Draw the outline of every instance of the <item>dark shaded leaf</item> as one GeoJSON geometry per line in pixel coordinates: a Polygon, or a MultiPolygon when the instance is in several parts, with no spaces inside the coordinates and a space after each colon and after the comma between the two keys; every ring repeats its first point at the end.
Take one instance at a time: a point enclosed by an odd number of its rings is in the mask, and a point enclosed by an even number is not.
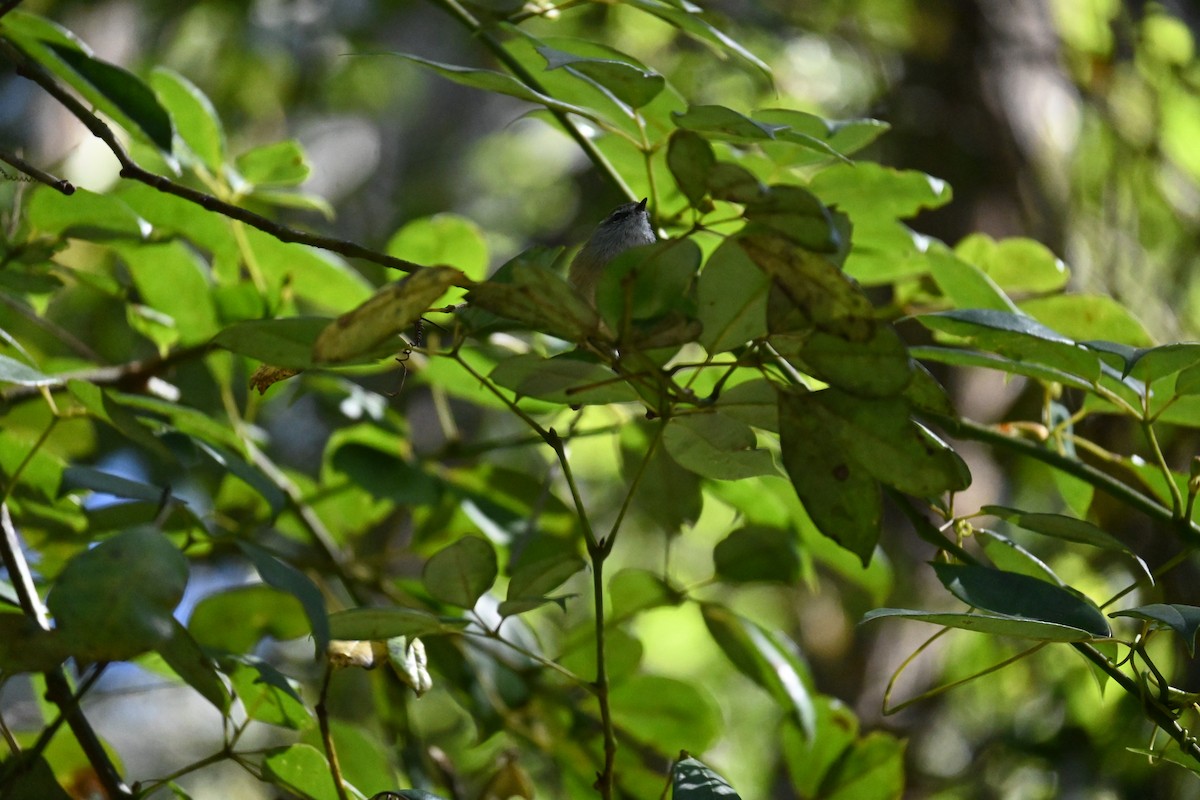
{"type": "Polygon", "coordinates": [[[188,574],[187,561],[165,536],[154,530],[136,530],[119,534],[77,555],[69,561],[50,592],[46,603],[56,622],[56,629],[69,644],[72,654],[84,660],[121,661],[155,648],[172,636],[175,624],[173,613],[183,594],[188,574]]]}
{"type": "Polygon", "coordinates": [[[934,563],[933,567],[939,579],[948,590],[965,603],[983,610],[1019,619],[1070,627],[1085,631],[1096,637],[1105,638],[1111,635],[1107,621],[1101,611],[1093,604],[1066,590],[1024,575],[969,565],[934,563]]]}
{"type": "Polygon", "coordinates": [[[421,576],[427,590],[435,599],[463,608],[472,609],[477,601],[493,584],[498,574],[498,568],[495,550],[489,542],[477,536],[467,536],[453,543],[432,556],[425,565],[421,576]]]}
{"type": "Polygon", "coordinates": [[[1195,645],[1197,632],[1200,631],[1200,607],[1175,604],[1149,604],[1109,614],[1110,617],[1128,617],[1150,621],[1155,628],[1168,628],[1176,632],[1184,642],[1190,656],[1195,657],[1195,645]]]}
{"type": "Polygon", "coordinates": [[[689,130],[681,129],[672,132],[668,141],[667,164],[678,186],[693,207],[700,208],[708,189],[708,174],[715,162],[715,157],[711,146],[705,138],[689,130]]]}
{"type": "Polygon", "coordinates": [[[773,581],[791,585],[799,581],[801,574],[801,560],[797,537],[792,531],[779,528],[755,525],[738,528],[716,545],[713,551],[714,564],[717,577],[724,581],[737,583],[763,581],[773,581]]]}
{"type": "Polygon", "coordinates": [[[299,570],[277,558],[268,551],[249,542],[238,542],[240,548],[251,560],[262,578],[267,584],[292,595],[300,602],[310,623],[317,657],[324,653],[331,638],[330,625],[323,595],[312,579],[299,570]]]}
{"type": "Polygon", "coordinates": [[[810,413],[812,402],[807,396],[790,392],[779,392],[780,440],[782,462],[802,503],[819,531],[859,557],[865,567],[869,563],[879,537],[882,514],[882,498],[879,484],[864,467],[845,453],[841,440],[820,420],[810,413]]]}
{"type": "Polygon", "coordinates": [[[678,760],[672,767],[672,800],[740,800],[740,796],[733,789],[722,777],[699,761],[689,756],[678,760]]]}

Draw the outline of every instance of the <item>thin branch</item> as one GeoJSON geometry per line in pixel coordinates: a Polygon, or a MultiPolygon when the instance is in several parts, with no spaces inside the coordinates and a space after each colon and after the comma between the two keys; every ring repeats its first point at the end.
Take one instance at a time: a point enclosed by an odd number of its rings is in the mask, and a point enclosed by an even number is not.
{"type": "Polygon", "coordinates": [[[325,750],[336,792],[339,800],[349,800],[332,736],[326,702],[330,683],[334,668],[331,663],[327,663],[318,701],[314,708],[318,721],[323,745],[325,750]]]}
{"type": "MultiPolygon", "coordinates": [[[[30,177],[55,189],[65,195],[72,195],[75,191],[75,187],[67,180],[58,178],[38,168],[16,155],[5,150],[0,150],[0,159],[30,177]]],[[[0,9],[0,17],[4,12],[0,9]]]]}
{"type": "MultiPolygon", "coordinates": [[[[435,4],[440,6],[456,20],[465,27],[518,79],[529,88],[542,94],[547,94],[545,88],[529,70],[505,48],[503,44],[477,19],[456,0],[435,0],[435,4]]],[[[571,138],[575,140],[591,162],[606,175],[627,199],[634,202],[638,197],[608,160],[567,114],[559,110],[547,108],[571,138]]]]}
{"type": "Polygon", "coordinates": [[[70,380],[81,380],[100,386],[130,387],[144,383],[172,366],[206,354],[211,347],[208,343],[178,349],[162,356],[139,360],[117,365],[95,367],[52,375],[56,383],[37,386],[17,385],[0,393],[0,402],[9,402],[23,399],[46,391],[62,391],[70,380]]]}
{"type": "Polygon", "coordinates": [[[179,197],[209,210],[249,225],[285,242],[304,244],[353,258],[359,258],[404,272],[416,272],[426,267],[376,251],[351,241],[310,233],[277,223],[253,212],[177,183],[163,176],[147,171],[134,162],[111,128],[81,102],[59,85],[50,74],[7,42],[0,40],[0,52],[16,65],[17,74],[34,81],[66,108],[110,149],[121,165],[121,177],[141,182],[161,192],[179,197]]]}
{"type": "Polygon", "coordinates": [[[1188,520],[1181,520],[1171,510],[1154,499],[1086,463],[1062,455],[1021,438],[1010,436],[992,427],[960,418],[937,415],[926,415],[928,419],[940,426],[952,436],[984,442],[1006,450],[1033,458],[1080,479],[1128,506],[1154,519],[1172,526],[1189,545],[1200,544],[1200,527],[1188,520]]]}

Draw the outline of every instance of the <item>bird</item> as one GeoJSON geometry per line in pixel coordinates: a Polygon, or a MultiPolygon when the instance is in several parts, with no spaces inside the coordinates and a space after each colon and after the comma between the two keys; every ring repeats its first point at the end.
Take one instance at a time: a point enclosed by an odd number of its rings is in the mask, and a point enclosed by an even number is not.
{"type": "Polygon", "coordinates": [[[625,203],[617,207],[599,224],[571,262],[568,271],[568,280],[584,298],[594,305],[597,286],[605,267],[620,254],[634,247],[652,244],[658,240],[651,226],[646,208],[648,197],[639,201],[625,203]]]}

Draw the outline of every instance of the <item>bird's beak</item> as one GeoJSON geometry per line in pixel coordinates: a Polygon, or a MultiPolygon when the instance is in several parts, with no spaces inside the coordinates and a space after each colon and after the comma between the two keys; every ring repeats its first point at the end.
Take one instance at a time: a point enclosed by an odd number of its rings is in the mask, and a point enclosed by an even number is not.
{"type": "Polygon", "coordinates": [[[637,211],[645,211],[648,198],[644,198],[637,204],[637,211]]]}

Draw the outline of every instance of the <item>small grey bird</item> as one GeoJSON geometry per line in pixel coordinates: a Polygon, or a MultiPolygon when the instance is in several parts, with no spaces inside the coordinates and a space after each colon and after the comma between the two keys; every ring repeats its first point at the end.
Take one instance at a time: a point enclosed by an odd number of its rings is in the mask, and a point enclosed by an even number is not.
{"type": "Polygon", "coordinates": [[[633,247],[655,243],[657,239],[650,225],[646,209],[647,197],[638,202],[630,202],[618,206],[601,222],[572,261],[568,271],[568,280],[588,301],[594,304],[597,285],[605,267],[613,258],[633,247]]]}

